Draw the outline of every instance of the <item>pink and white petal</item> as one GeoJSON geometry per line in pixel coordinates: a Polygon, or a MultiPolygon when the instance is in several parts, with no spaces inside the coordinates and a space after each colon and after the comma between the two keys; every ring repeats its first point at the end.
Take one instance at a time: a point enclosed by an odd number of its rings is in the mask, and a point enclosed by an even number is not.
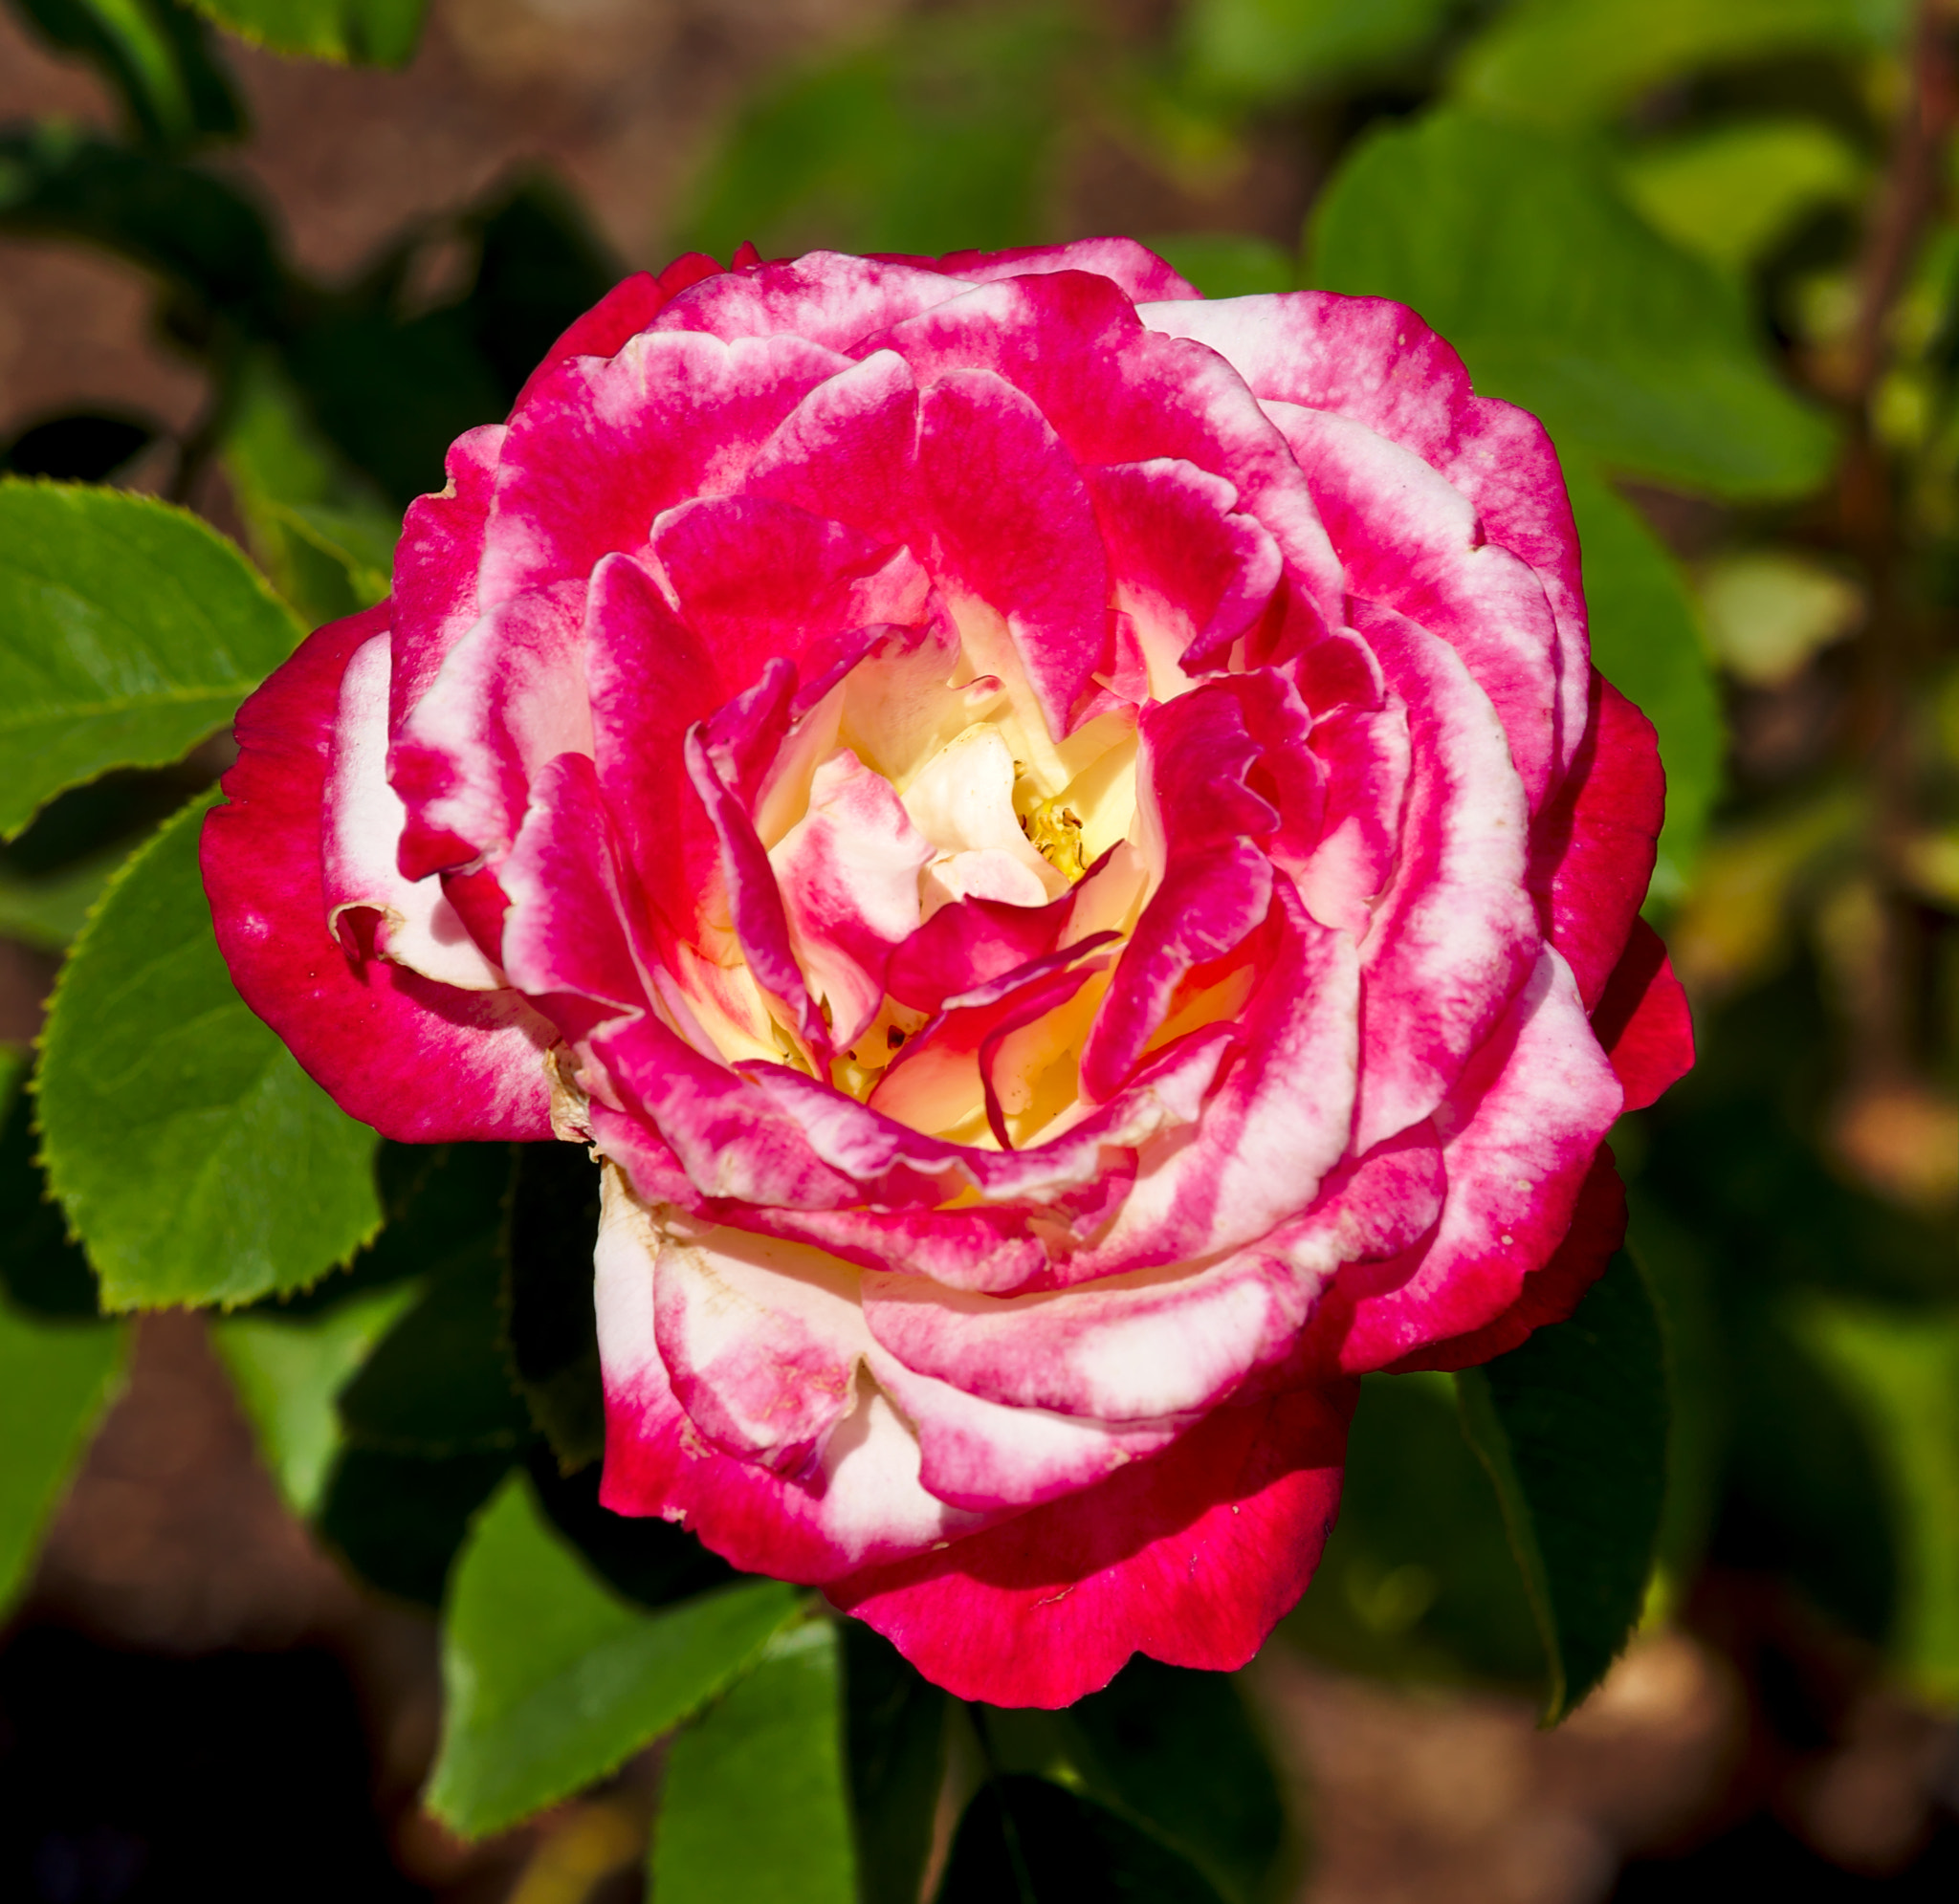
{"type": "Polygon", "coordinates": [[[816,1250],[730,1228],[664,1221],[654,1272],[654,1337],[675,1396],[700,1433],[724,1452],[794,1477],[809,1474],[829,1433],[856,1405],[857,1371],[871,1344],[858,1298],[859,1271],[816,1250]]]}
{"type": "Polygon", "coordinates": [[[1310,915],[1363,941],[1372,928],[1375,905],[1391,881],[1398,862],[1411,764],[1408,709],[1397,695],[1374,710],[1345,703],[1316,720],[1310,732],[1310,747],[1324,768],[1325,802],[1318,840],[1302,859],[1288,860],[1287,837],[1274,842],[1274,860],[1292,879],[1310,915]]]}
{"type": "Polygon", "coordinates": [[[918,390],[908,364],[894,352],[879,351],[818,385],[792,411],[759,452],[747,477],[745,490],[849,525],[875,537],[930,548],[931,531],[922,504],[917,472],[918,390]]]}
{"type": "Polygon", "coordinates": [[[1310,1206],[1326,1174],[1346,1155],[1354,1112],[1359,965],[1352,938],[1312,922],[1284,881],[1274,886],[1275,951],[1231,1033],[1236,1055],[1206,1101],[1195,1133],[1173,1128],[1141,1146],[1135,1185],[1108,1235],[1070,1261],[1069,1280],[1106,1275],[1142,1264],[1189,1260],[1242,1247],[1310,1206]]]}
{"type": "Polygon", "coordinates": [[[826,1597],[891,1640],[924,1674],[960,1697],[1002,1705],[1059,1708],[1106,1684],[1135,1652],[1182,1667],[1229,1672],[1246,1663],[1309,1584],[1335,1514],[1354,1388],[1340,1385],[1216,1411],[1160,1455],[1128,1465],[1099,1483],[908,1562],[826,1582],[826,1597]]]}
{"type": "Polygon", "coordinates": [[[915,1371],[873,1345],[867,1360],[872,1375],[918,1435],[921,1452],[920,1481],[929,1491],[953,1506],[992,1513],[1028,1507],[1083,1490],[1133,1461],[1162,1451],[1192,1424],[1186,1421],[1111,1424],[1046,1410],[1002,1406],[915,1371]]]}
{"type": "Polygon", "coordinates": [[[1498,1030],[1477,1055],[1435,1117],[1449,1184],[1436,1236],[1407,1257],[1345,1270],[1339,1280],[1354,1308],[1341,1344],[1339,1367],[1351,1374],[1386,1366],[1430,1343],[1483,1327],[1516,1301],[1526,1277],[1552,1258],[1569,1227],[1577,1195],[1606,1131],[1619,1113],[1624,1094],[1591,1028],[1568,966],[1548,947],[1498,1030]]]}
{"type": "Polygon", "coordinates": [[[444,492],[420,497],[408,505],[395,557],[391,615],[394,653],[389,719],[391,734],[434,679],[450,650],[480,618],[483,605],[478,587],[486,531],[507,428],[501,424],[468,430],[450,447],[446,460],[448,481],[444,492]]]}
{"type": "Polygon", "coordinates": [[[719,274],[723,268],[714,258],[694,252],[678,257],[657,274],[643,271],[628,275],[560,335],[527,381],[513,408],[522,408],[543,376],[559,364],[578,356],[612,357],[630,337],[647,328],[672,296],[701,279],[719,274]]]}
{"type": "Polygon", "coordinates": [[[350,962],[330,930],[321,875],[323,798],[342,676],[355,652],[388,624],[385,605],[319,630],[241,707],[235,727],[240,755],[222,782],[230,802],[207,817],[199,855],[219,947],[244,1000],[277,1032],[305,1070],[348,1112],[401,1142],[532,1140],[549,1135],[549,1092],[542,1061],[555,1032],[515,991],[463,992],[379,959],[350,962]]]}
{"type": "Polygon", "coordinates": [[[1110,1422],[1142,1421],[1200,1412],[1215,1406],[1254,1370],[1284,1354],[1310,1314],[1316,1288],[1305,1285],[1287,1263],[1258,1248],[1197,1271],[1178,1263],[1062,1289],[1002,1298],[948,1289],[920,1277],[889,1271],[865,1273],[862,1301],[869,1331],[903,1365],[987,1401],[1110,1422]]]}
{"type": "Polygon", "coordinates": [[[1533,813],[1558,783],[1576,738],[1559,747],[1558,637],[1552,611],[1538,578],[1519,558],[1486,539],[1469,500],[1412,452],[1350,419],[1288,405],[1267,404],[1307,478],[1320,514],[1347,571],[1349,593],[1391,607],[1454,646],[1499,713],[1533,813]]]}
{"type": "Polygon", "coordinates": [[[944,301],[960,288],[935,266],[921,267],[910,261],[818,251],[791,260],[776,260],[716,277],[680,294],[654,320],[659,330],[707,333],[723,339],[768,339],[789,334],[839,351],[847,351],[862,339],[944,301]]]}
{"type": "Polygon", "coordinates": [[[1152,329],[1202,341],[1228,359],[1258,397],[1348,417],[1414,452],[1469,499],[1489,539],[1524,559],[1537,575],[1556,618],[1560,762],[1568,762],[1581,733],[1589,652],[1577,536],[1556,453],[1538,420],[1499,400],[1476,398],[1459,355],[1412,310],[1387,300],[1314,291],[1200,302],[1154,304],[1140,314],[1152,329]]]}
{"type": "Polygon", "coordinates": [[[1663,942],[1643,920],[1636,919],[1624,952],[1592,1012],[1593,1028],[1625,1091],[1624,1111],[1646,1108],[1692,1067],[1696,1052],[1687,996],[1672,968],[1663,942]]]}
{"type": "Polygon", "coordinates": [[[1132,303],[1106,278],[1067,270],[982,284],[852,347],[859,359],[888,347],[905,358],[921,385],[958,368],[992,371],[1031,398],[1078,466],[1129,463],[1162,457],[1180,459],[1234,484],[1240,511],[1260,520],[1329,626],[1339,620],[1343,590],[1340,566],[1288,449],[1244,382],[1222,358],[1200,345],[1143,330],[1132,303]]]}
{"type": "Polygon", "coordinates": [[[1617,964],[1647,892],[1664,811],[1664,781],[1654,730],[1644,714],[1594,670],[1591,711],[1586,733],[1558,798],[1533,826],[1530,881],[1546,918],[1547,935],[1571,964],[1588,1007],[1596,1004],[1617,964]]]}
{"type": "Polygon", "coordinates": [[[1158,457],[1149,461],[1094,468],[1085,471],[1109,557],[1118,605],[1129,617],[1146,658],[1153,694],[1161,701],[1188,683],[1178,663],[1188,647],[1227,648],[1266,608],[1284,570],[1278,547],[1256,518],[1239,512],[1236,487],[1181,460],[1158,457]]]}
{"type": "Polygon", "coordinates": [[[1360,1072],[1353,1148],[1360,1153],[1435,1111],[1536,961],[1541,940],[1524,880],[1528,838],[1524,792],[1496,712],[1455,648],[1387,609],[1355,603],[1355,620],[1408,711],[1413,757],[1395,884],[1377,908],[1362,952],[1360,1072]]]}
{"type": "Polygon", "coordinates": [[[1033,402],[1004,379],[980,370],[951,370],[929,383],[921,393],[918,448],[919,479],[936,524],[936,575],[957,610],[960,596],[973,596],[1002,616],[1051,736],[1058,740],[1071,731],[1072,717],[1104,660],[1110,583],[1107,559],[1083,475],[1033,402]]]}
{"type": "Polygon", "coordinates": [[[919,929],[919,874],[935,849],[913,825],[892,788],[847,749],[817,767],[808,810],[768,855],[785,908],[792,946],[812,991],[829,1006],[833,1040],[841,1049],[854,1045],[879,1013],[885,994],[885,972],[893,950],[919,929]]]}
{"type": "Polygon", "coordinates": [[[328,927],[338,934],[341,914],[351,908],[370,908],[379,913],[374,941],[381,955],[446,985],[473,991],[494,991],[508,985],[503,972],[482,953],[436,878],[410,881],[400,872],[396,857],[407,817],[405,806],[385,778],[390,669],[389,635],[385,629],[370,636],[353,654],[342,676],[324,794],[321,877],[328,927]]]}
{"type": "Polygon", "coordinates": [[[588,696],[581,662],[586,586],[583,580],[518,596],[495,606],[451,648],[440,670],[394,733],[387,758],[388,778],[407,810],[398,859],[404,873],[415,880],[481,859],[501,860],[523,820],[530,777],[544,762],[565,752],[590,753],[592,744],[588,696]]]}
{"type": "Polygon", "coordinates": [[[1202,295],[1159,257],[1130,237],[1103,235],[1053,246],[1017,248],[994,252],[965,251],[916,262],[973,283],[987,282],[1000,278],[1063,271],[1079,271],[1109,278],[1133,301],[1192,299],[1202,295]]]}
{"type": "Polygon", "coordinates": [[[606,1412],[606,1452],[600,1499],[614,1512],[677,1521],[738,1568],[815,1584],[863,1566],[928,1550],[980,1523],[979,1518],[949,1506],[920,1486],[918,1442],[882,1395],[865,1381],[854,1408],[829,1434],[819,1472],[806,1483],[722,1452],[703,1440],[674,1396],[654,1335],[654,1264],[659,1239],[653,1224],[612,1170],[606,1170],[595,1262],[595,1303],[606,1412]]]}
{"type": "MultiPolygon", "coordinates": [[[[632,337],[613,358],[573,357],[547,372],[507,427],[477,585],[486,603],[564,580],[583,579],[607,553],[643,550],[655,516],[689,498],[728,493],[738,488],[757,451],[808,391],[847,365],[839,355],[796,336],[721,341],[710,336],[656,330],[632,337]]],[[[725,274],[695,287],[661,313],[661,325],[688,296],[739,279],[725,274]]]]}

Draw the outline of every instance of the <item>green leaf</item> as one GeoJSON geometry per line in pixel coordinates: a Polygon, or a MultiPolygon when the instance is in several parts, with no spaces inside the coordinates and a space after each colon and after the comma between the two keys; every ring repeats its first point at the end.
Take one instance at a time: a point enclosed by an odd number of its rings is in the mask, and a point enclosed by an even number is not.
{"type": "Polygon", "coordinates": [[[288,1503],[302,1517],[319,1509],[342,1437],[336,1404],[341,1392],[417,1292],[410,1284],[356,1294],[321,1314],[281,1318],[276,1313],[253,1312],[218,1320],[211,1332],[213,1345],[228,1369],[256,1433],[263,1456],[288,1503]]]}
{"type": "Polygon", "coordinates": [[[192,13],[167,0],[16,0],[21,11],[56,47],[84,55],[99,67],[121,95],[130,123],[144,142],[163,149],[181,147],[202,136],[230,137],[244,131],[244,116],[227,73],[211,54],[208,32],[192,13]]]}
{"type": "Polygon", "coordinates": [[[1292,290],[1297,284],[1297,261],[1290,253],[1266,238],[1242,234],[1200,232],[1149,238],[1148,246],[1208,297],[1220,298],[1292,290]]]}
{"type": "MultiPolygon", "coordinates": [[[[652,1615],[623,1601],[597,1581],[551,1531],[522,1477],[511,1477],[478,1520],[456,1569],[443,1625],[444,1730],[427,1804],[444,1821],[470,1837],[500,1828],[613,1771],[630,1754],[696,1709],[752,1663],[801,1601],[797,1590],[776,1582],[749,1582],[652,1615]]],[[[817,1895],[791,1888],[782,1895],[817,1895]]]]}
{"type": "Polygon", "coordinates": [[[125,1345],[122,1325],[33,1318],[0,1300],[0,1447],[6,1454],[0,1464],[0,1613],[7,1609],[25,1583],[44,1525],[119,1383],[125,1345]]]}
{"type": "Polygon", "coordinates": [[[832,1621],[813,1619],[778,1632],[758,1666],[676,1738],[670,1750],[651,1855],[651,1893],[665,1904],[770,1904],[792,1897],[800,1904],[854,1904],[856,1890],[844,1767],[838,1636],[832,1621]]]}
{"type": "Polygon", "coordinates": [[[949,1696],[927,1680],[888,1641],[858,1620],[843,1623],[847,1758],[859,1880],[864,1904],[917,1904],[930,1853],[948,1749],[949,1696]]]}
{"type": "Polygon", "coordinates": [[[196,864],[199,831],[215,792],[191,802],[123,866],[77,941],[51,1001],[37,1093],[49,1178],[101,1278],[104,1306],[114,1309],[247,1301],[271,1291],[299,1289],[347,1258],[377,1227],[381,1214],[373,1175],[374,1133],[341,1111],[238,997],[216,946],[196,864]]]}
{"type": "Polygon", "coordinates": [[[357,1575],[379,1591],[432,1611],[442,1604],[454,1562],[478,1510],[514,1465],[511,1451],[497,1450],[434,1457],[346,1446],[333,1465],[317,1521],[320,1532],[357,1575]]]}
{"type": "Polygon", "coordinates": [[[515,1372],[536,1424],[567,1472],[597,1460],[604,1453],[605,1416],[593,1296],[592,1240],[598,1232],[599,1171],[583,1148],[566,1143],[519,1147],[512,1185],[508,1237],[508,1332],[515,1372]]]}
{"type": "Polygon", "coordinates": [[[1524,0],[1508,9],[1466,53],[1455,77],[1458,95],[1484,109],[1560,125],[1576,125],[1609,117],[1656,85],[1703,69],[1810,49],[1856,53],[1894,43],[1906,14],[1905,0],[1524,0]]]}
{"type": "Polygon", "coordinates": [[[388,593],[399,517],[349,471],[314,430],[296,395],[268,355],[253,359],[238,381],[220,458],[255,559],[304,620],[316,625],[346,616],[384,598],[388,593]]]}
{"type": "Polygon", "coordinates": [[[1276,99],[1323,88],[1357,74],[1392,65],[1422,50],[1455,10],[1455,0],[1371,0],[1364,6],[1350,0],[1196,0],[1185,18],[1187,55],[1199,83],[1248,99],[1276,99]]]}
{"type": "Polygon", "coordinates": [[[1677,564],[1638,514],[1577,456],[1566,459],[1567,483],[1579,533],[1594,663],[1654,723],[1666,779],[1666,813],[1651,886],[1655,898],[1666,904],[1684,897],[1721,783],[1727,733],[1718,690],[1698,627],[1695,606],[1677,564]]]}
{"type": "Polygon", "coordinates": [[[239,701],[289,654],[302,631],[233,545],[187,512],[123,492],[0,479],[0,835],[14,836],[52,795],[118,765],[163,765],[229,722],[239,701]]]}
{"type": "Polygon", "coordinates": [[[1288,1640],[1338,1669],[1395,1681],[1494,1683],[1505,1686],[1541,1686],[1544,1660],[1532,1611],[1490,1480],[1464,1435],[1452,1382],[1442,1374],[1366,1376],[1350,1433],[1340,1513],[1310,1587],[1282,1629],[1288,1640]]]}
{"type": "Polygon", "coordinates": [[[745,239],[771,254],[791,253],[821,245],[860,252],[931,252],[1033,242],[1041,236],[1040,206],[1060,122],[1057,91],[1077,29],[1067,11],[1038,3],[914,17],[873,45],[807,70],[764,92],[741,115],[707,173],[677,243],[724,256],[745,239]]]}
{"type": "Polygon", "coordinates": [[[128,855],[119,846],[36,877],[25,875],[0,863],[0,935],[47,951],[63,952],[78,932],[116,869],[128,855]]]}
{"type": "Polygon", "coordinates": [[[1083,1698],[1064,1716],[1067,1728],[1082,1744],[1074,1759],[1089,1792],[1161,1839],[1197,1868],[1231,1904],[1251,1904],[1273,1893],[1286,1835],[1285,1806],[1266,1751],[1234,1680],[1225,1674],[1174,1668],[1138,1654],[1105,1690],[1083,1698]]]}
{"type": "Polygon", "coordinates": [[[1313,280],[1332,290],[1392,297],[1412,305],[1461,352],[1481,392],[1513,400],[1541,416],[1563,449],[1586,449],[1611,470],[1734,498],[1797,495],[1823,480],[1835,450],[1832,427],[1778,382],[1764,359],[1739,287],[1725,274],[1661,238],[1620,197],[1602,154],[1591,146],[1444,110],[1363,139],[1321,199],[1313,222],[1313,280]]]}
{"type": "Polygon", "coordinates": [[[427,0],[190,0],[193,5],[216,24],[275,53],[343,63],[399,66],[407,64],[418,45],[427,0]]]}
{"type": "Polygon", "coordinates": [[[1185,1860],[1103,1806],[1041,1777],[1011,1773],[987,1782],[969,1804],[957,1829],[935,1904],[1220,1904],[1218,1893],[1185,1860]]]}
{"type": "Polygon", "coordinates": [[[228,335],[279,336],[287,320],[291,294],[263,214],[239,188],[193,166],[124,148],[59,122],[48,122],[0,138],[0,230],[95,243],[152,272],[187,303],[199,326],[228,335]]]}
{"type": "Polygon", "coordinates": [[[1652,1565],[1663,1499],[1668,1432],[1667,1375],[1661,1323],[1637,1263],[1620,1252],[1566,1323],[1544,1327],[1511,1352],[1456,1376],[1465,1431],[1496,1485],[1512,1544],[1530,1591],[1549,1666],[1548,1723],[1573,1709],[1603,1675],[1640,1618],[1652,1565]]]}
{"type": "Polygon", "coordinates": [[[1641,148],[1620,166],[1619,177],[1629,199],[1655,228],[1676,243],[1729,270],[1740,270],[1762,259],[1808,215],[1825,205],[1856,202],[1865,186],[1867,166],[1841,135],[1815,120],[1758,120],[1641,148]]]}
{"type": "Polygon", "coordinates": [[[1865,1302],[1813,1297],[1796,1307],[1796,1331],[1833,1374],[1853,1405],[1882,1462],[1885,1499],[1896,1533],[1900,1572],[1897,1607],[1888,1649],[1895,1663],[1927,1698],[1947,1705],[1959,1696],[1959,1311],[1884,1310],[1865,1302]]]}

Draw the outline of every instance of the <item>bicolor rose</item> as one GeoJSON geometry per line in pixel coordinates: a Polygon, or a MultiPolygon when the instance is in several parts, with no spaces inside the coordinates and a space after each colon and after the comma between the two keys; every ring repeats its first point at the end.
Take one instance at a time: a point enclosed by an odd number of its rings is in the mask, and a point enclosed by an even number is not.
{"type": "Polygon", "coordinates": [[[318,632],[249,703],[203,858],[220,942],[241,992],[346,1109],[401,1140],[572,1138],[605,1160],[595,1293],[608,1420],[603,1499],[682,1522],[739,1567],[816,1585],[960,1696],[1056,1705],[1104,1683],[1135,1650],[1186,1667],[1238,1667],[1306,1587],[1333,1514],[1355,1376],[1368,1369],[1463,1367],[1567,1314],[1619,1240],[1623,1202],[1603,1137],[1691,1061],[1684,1004],[1657,940],[1639,921],[1663,800],[1652,729],[1590,666],[1576,538],[1554,450],[1531,416],[1475,395],[1458,357],[1407,309],[1310,292],[1208,302],[1140,247],[1107,239],[1024,253],[682,263],[626,282],[563,337],[503,423],[457,441],[447,489],[408,511],[390,602],[318,632]]]}

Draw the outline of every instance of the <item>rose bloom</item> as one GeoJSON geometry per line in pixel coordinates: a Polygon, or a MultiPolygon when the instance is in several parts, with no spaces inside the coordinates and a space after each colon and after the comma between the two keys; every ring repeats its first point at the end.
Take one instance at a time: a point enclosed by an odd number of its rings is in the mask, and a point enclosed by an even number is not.
{"type": "Polygon", "coordinates": [[[595,1297],[608,1421],[603,1500],[683,1523],[739,1567],[816,1585],[959,1696],[1054,1706],[1103,1684],[1135,1650],[1184,1667],[1239,1667],[1307,1586],[1335,1510],[1347,1421],[1363,1370],[1465,1367],[1567,1314],[1621,1238],[1623,1197],[1602,1137],[1691,1062],[1685,1005],[1656,937],[1639,922],[1663,801],[1651,727],[1590,667],[1577,542],[1554,450],[1531,416],[1475,395],[1458,357],[1406,308],[1310,292],[1208,301],[1137,245],[1100,239],[1046,251],[913,258],[690,259],[624,283],[563,337],[503,423],[456,442],[447,489],[408,510],[390,602],[318,631],[249,702],[202,857],[220,943],[241,993],[345,1109],[403,1141],[568,1138],[604,1159],[595,1297]]]}

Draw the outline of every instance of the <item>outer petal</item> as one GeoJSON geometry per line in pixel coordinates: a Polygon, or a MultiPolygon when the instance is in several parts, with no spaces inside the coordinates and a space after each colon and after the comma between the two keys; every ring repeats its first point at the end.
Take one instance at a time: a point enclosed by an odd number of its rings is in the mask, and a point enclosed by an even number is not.
{"type": "Polygon", "coordinates": [[[231,801],[206,820],[201,860],[220,950],[245,1001],[280,1035],[302,1065],[344,1108],[394,1139],[411,1142],[528,1140],[549,1135],[549,1095],[541,1059],[555,1033],[515,992],[460,992],[377,958],[353,966],[328,930],[321,869],[322,799],[341,681],[354,651],[388,624],[386,604],[319,630],[240,708],[236,728],[241,755],[222,783],[231,801]]]}
{"type": "Polygon", "coordinates": [[[1091,237],[1057,246],[1017,248],[996,252],[967,251],[949,253],[938,259],[908,260],[977,284],[1005,277],[1063,271],[1079,271],[1111,278],[1133,301],[1196,299],[1202,295],[1159,257],[1130,237],[1091,237]]]}
{"type": "Polygon", "coordinates": [[[626,277],[559,337],[527,381],[514,407],[521,408],[540,381],[559,364],[578,356],[613,357],[630,337],[647,328],[674,295],[722,269],[715,260],[698,252],[683,254],[656,275],[643,271],[626,277]]]}
{"type": "Polygon", "coordinates": [[[1354,1389],[1339,1385],[1217,1411],[1161,1455],[1125,1467],[1099,1484],[913,1560],[828,1581],[827,1597],[887,1636],[927,1675],[960,1697],[1002,1705],[1059,1708],[1102,1686],[1138,1651],[1171,1664],[1224,1672],[1245,1664],[1309,1583],[1334,1516],[1354,1389]]]}
{"type": "Polygon", "coordinates": [[[423,496],[409,505],[396,554],[392,610],[393,671],[390,691],[390,733],[433,680],[451,646],[479,620],[481,605],[477,584],[487,528],[507,427],[483,426],[466,433],[451,447],[446,461],[448,483],[442,493],[423,496]]]}
{"type": "Polygon", "coordinates": [[[1499,1032],[1478,1054],[1438,1116],[1449,1190],[1433,1240],[1397,1259],[1345,1269],[1315,1320],[1315,1333],[1338,1334],[1338,1368],[1350,1374],[1381,1368],[1435,1341],[1481,1328],[1515,1302],[1528,1275],[1554,1255],[1571,1222],[1575,1201],[1604,1134],[1620,1111],[1622,1092],[1587,1023],[1568,967],[1548,948],[1499,1032]]]}
{"type": "Polygon", "coordinates": [[[1625,1090],[1625,1111],[1646,1108],[1692,1067],[1695,1049],[1688,1001],[1658,934],[1641,920],[1636,920],[1626,950],[1593,1012],[1593,1027],[1625,1090]]]}

